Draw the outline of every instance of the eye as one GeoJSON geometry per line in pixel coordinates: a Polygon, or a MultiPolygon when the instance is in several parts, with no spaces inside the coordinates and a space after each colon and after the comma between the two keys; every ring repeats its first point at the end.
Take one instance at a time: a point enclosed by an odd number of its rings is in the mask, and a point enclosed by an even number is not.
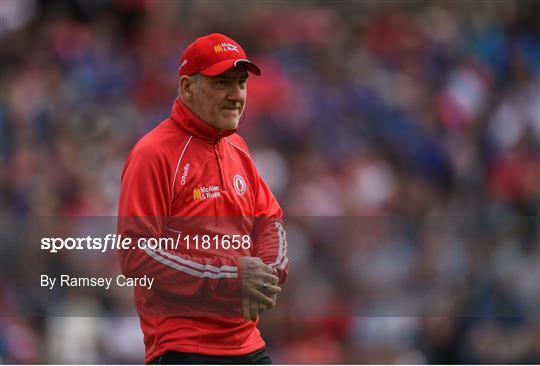
{"type": "Polygon", "coordinates": [[[243,88],[245,87],[247,83],[247,79],[243,79],[245,80],[240,80],[239,83],[240,87],[243,88]]]}
{"type": "Polygon", "coordinates": [[[220,90],[225,89],[228,87],[229,83],[226,79],[216,79],[213,84],[215,88],[220,90]]]}

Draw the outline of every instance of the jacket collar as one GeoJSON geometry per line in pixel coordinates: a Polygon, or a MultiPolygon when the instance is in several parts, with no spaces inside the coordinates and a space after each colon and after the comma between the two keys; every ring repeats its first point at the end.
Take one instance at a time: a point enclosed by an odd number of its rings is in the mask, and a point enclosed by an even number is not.
{"type": "Polygon", "coordinates": [[[179,126],[189,134],[196,137],[216,144],[222,138],[236,132],[238,130],[220,130],[208,124],[197,116],[177,97],[173,106],[170,118],[179,126]]]}

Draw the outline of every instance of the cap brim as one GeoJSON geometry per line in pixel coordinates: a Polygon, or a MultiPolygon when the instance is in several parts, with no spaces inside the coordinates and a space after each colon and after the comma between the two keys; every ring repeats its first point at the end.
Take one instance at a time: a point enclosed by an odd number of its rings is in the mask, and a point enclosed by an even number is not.
{"type": "Polygon", "coordinates": [[[245,66],[246,70],[256,75],[261,75],[261,71],[257,65],[250,61],[245,59],[231,59],[227,60],[223,60],[205,69],[200,71],[201,74],[208,76],[216,76],[221,74],[234,67],[245,66]]]}

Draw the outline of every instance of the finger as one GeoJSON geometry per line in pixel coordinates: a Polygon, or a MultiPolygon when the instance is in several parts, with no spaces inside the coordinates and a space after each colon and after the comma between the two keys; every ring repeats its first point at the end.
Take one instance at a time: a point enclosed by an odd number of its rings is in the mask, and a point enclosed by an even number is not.
{"type": "Polygon", "coordinates": [[[266,273],[273,274],[273,267],[272,267],[269,265],[264,265],[264,267],[263,268],[266,273]]]}
{"type": "Polygon", "coordinates": [[[250,307],[249,305],[251,318],[252,321],[256,321],[258,317],[258,312],[259,302],[254,298],[250,298],[250,307]]]}
{"type": "Polygon", "coordinates": [[[253,283],[247,286],[246,286],[244,290],[247,295],[250,295],[259,298],[260,296],[261,295],[271,297],[276,294],[280,292],[281,292],[281,288],[279,286],[271,285],[267,283],[267,288],[265,289],[262,288],[262,284],[253,284],[253,283]]]}
{"type": "Polygon", "coordinates": [[[273,307],[275,305],[274,300],[270,297],[267,296],[263,293],[259,291],[255,291],[252,296],[253,298],[258,300],[260,302],[269,307],[273,307]]]}
{"type": "Polygon", "coordinates": [[[242,315],[246,321],[250,321],[251,320],[250,309],[250,297],[248,296],[243,296],[242,299],[241,307],[242,309],[242,315]]]}
{"type": "Polygon", "coordinates": [[[258,309],[259,315],[265,312],[268,308],[264,303],[258,302],[258,309]]]}
{"type": "Polygon", "coordinates": [[[261,314],[268,310],[272,309],[276,304],[277,302],[277,294],[271,295],[274,302],[274,305],[272,306],[263,304],[262,302],[259,302],[259,314],[261,314]]]}
{"type": "Polygon", "coordinates": [[[279,278],[276,276],[272,274],[266,273],[264,273],[260,275],[260,277],[261,279],[269,284],[277,285],[279,282],[279,278]]]}
{"type": "MultiPolygon", "coordinates": [[[[279,293],[282,291],[280,287],[275,285],[267,284],[267,288],[263,290],[266,295],[270,295],[279,293]]],[[[262,286],[261,287],[262,289],[262,286]]]]}

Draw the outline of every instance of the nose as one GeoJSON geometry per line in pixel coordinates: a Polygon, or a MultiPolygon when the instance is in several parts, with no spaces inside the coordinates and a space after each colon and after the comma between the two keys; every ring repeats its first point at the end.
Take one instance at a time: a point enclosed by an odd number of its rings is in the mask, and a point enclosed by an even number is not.
{"type": "Polygon", "coordinates": [[[231,101],[238,102],[242,103],[244,99],[245,93],[245,86],[243,86],[238,82],[233,82],[228,91],[228,97],[231,101]]]}

